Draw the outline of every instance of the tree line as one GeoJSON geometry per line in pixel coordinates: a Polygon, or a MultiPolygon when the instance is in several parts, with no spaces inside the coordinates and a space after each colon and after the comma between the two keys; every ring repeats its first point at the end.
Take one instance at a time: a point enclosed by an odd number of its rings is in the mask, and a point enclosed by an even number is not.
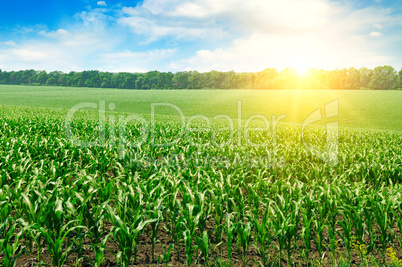
{"type": "Polygon", "coordinates": [[[358,69],[354,68],[329,70],[315,69],[309,69],[303,74],[292,68],[287,68],[279,72],[275,68],[270,68],[254,73],[237,73],[233,71],[225,72],[213,71],[202,73],[195,71],[166,72],[152,71],[144,73],[133,73],[121,72],[117,73],[103,72],[95,70],[65,73],[58,71],[51,72],[31,70],[12,71],[8,72],[0,70],[0,84],[23,85],[50,86],[93,87],[105,88],[138,89],[146,90],[151,89],[365,89],[388,90],[402,88],[402,69],[398,72],[393,67],[385,65],[373,69],[363,68],[358,69]]]}

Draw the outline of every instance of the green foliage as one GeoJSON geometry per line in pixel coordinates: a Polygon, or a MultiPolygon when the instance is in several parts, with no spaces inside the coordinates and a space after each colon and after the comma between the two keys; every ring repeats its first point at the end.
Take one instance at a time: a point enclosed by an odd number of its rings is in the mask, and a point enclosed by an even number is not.
{"type": "MultiPolygon", "coordinates": [[[[19,86],[0,85],[0,117],[21,117],[32,119],[39,117],[46,119],[47,114],[64,121],[68,110],[79,103],[88,102],[96,104],[98,109],[79,110],[73,117],[81,127],[86,127],[89,132],[95,129],[87,121],[99,120],[99,102],[106,100],[106,120],[109,120],[109,116],[114,116],[117,122],[120,114],[126,118],[130,115],[135,115],[149,122],[152,103],[170,103],[180,108],[187,122],[191,116],[202,115],[208,117],[212,123],[226,122],[222,119],[213,119],[218,115],[227,115],[236,121],[240,114],[244,124],[254,114],[260,114],[268,118],[272,127],[274,121],[282,114],[286,115],[285,119],[280,120],[280,123],[292,123],[301,124],[314,110],[335,99],[339,99],[339,115],[336,119],[341,127],[359,128],[373,130],[388,130],[401,131],[402,116],[398,116],[402,111],[402,94],[398,91],[389,90],[385,91],[365,90],[342,91],[324,90],[302,90],[297,92],[282,90],[154,90],[145,91],[131,90],[119,90],[92,88],[82,88],[78,90],[74,88],[19,86]],[[110,111],[108,106],[112,103],[116,105],[116,110],[110,111]],[[241,106],[241,113],[238,112],[238,99],[242,99],[241,106]]],[[[155,107],[155,119],[162,122],[171,121],[180,121],[179,113],[173,108],[169,107],[155,107]]],[[[316,123],[322,125],[330,121],[324,119],[316,123]]],[[[199,139],[201,144],[208,139],[203,137],[199,139]]],[[[194,120],[191,125],[197,126],[198,122],[194,120]]],[[[257,119],[251,122],[256,123],[262,122],[257,119]]]]}
{"type": "MultiPolygon", "coordinates": [[[[343,130],[339,131],[339,163],[334,167],[311,156],[301,142],[301,133],[297,127],[289,125],[278,126],[276,144],[266,143],[260,148],[248,142],[218,146],[197,146],[184,137],[170,146],[152,146],[149,140],[138,145],[124,148],[125,155],[113,140],[106,140],[103,146],[77,147],[65,136],[63,119],[56,110],[45,109],[44,114],[37,114],[33,117],[25,116],[24,109],[2,107],[0,130],[0,241],[2,266],[13,266],[24,247],[35,247],[40,253],[45,245],[50,254],[53,266],[61,266],[72,259],[72,253],[77,252],[77,264],[85,249],[92,249],[94,266],[101,266],[107,243],[114,243],[118,249],[115,256],[118,266],[127,266],[138,263],[137,252],[147,244],[150,254],[149,265],[158,262],[167,265],[171,260],[171,253],[176,253],[181,264],[194,265],[200,264],[211,265],[246,265],[253,260],[265,266],[296,263],[297,252],[301,252],[303,260],[312,263],[332,254],[333,258],[346,257],[342,264],[348,264],[354,252],[361,258],[380,254],[382,264],[388,260],[392,244],[402,242],[401,233],[394,230],[402,227],[402,184],[402,136],[401,132],[343,130]],[[164,253],[158,255],[152,247],[161,242],[164,253]],[[280,164],[265,155],[274,149],[280,164]],[[314,258],[309,254],[313,243],[320,255],[314,258]],[[214,250],[219,246],[225,253],[227,262],[220,261],[221,253],[214,250]],[[165,231],[171,239],[164,242],[160,240],[161,231],[165,231]]],[[[97,121],[78,116],[74,124],[76,136],[92,140],[97,138],[97,121]]],[[[157,137],[163,141],[178,133],[179,124],[157,121],[154,130],[165,135],[157,137]]],[[[321,128],[309,128],[304,135],[305,139],[318,145],[325,139],[325,131],[321,128]]],[[[140,124],[128,123],[126,139],[136,139],[141,133],[140,124]]],[[[219,124],[213,124],[211,130],[220,130],[221,138],[228,140],[231,135],[230,131],[221,129],[219,124]]],[[[208,132],[199,131],[200,139],[204,141],[210,140],[208,132]]],[[[258,141],[265,138],[248,129],[258,141]]],[[[392,252],[392,262],[399,262],[398,255],[392,252]]]]}
{"type": "MultiPolygon", "coordinates": [[[[237,89],[241,88],[254,89],[356,89],[365,88],[386,90],[398,88],[398,77],[396,71],[390,66],[379,66],[373,70],[362,68],[358,70],[354,68],[346,69],[325,70],[312,68],[308,70],[306,74],[299,73],[296,69],[286,68],[280,72],[273,68],[269,68],[257,73],[250,73],[220,72],[213,70],[209,72],[201,73],[194,71],[180,71],[176,73],[153,71],[145,73],[132,73],[122,72],[116,73],[102,72],[95,70],[65,73],[57,71],[50,72],[30,70],[5,72],[0,70],[0,84],[33,85],[87,87],[131,89],[140,89],[144,90],[155,89],[237,89]]],[[[402,86],[399,78],[400,89],[402,86]]]]}
{"type": "Polygon", "coordinates": [[[400,89],[402,89],[402,68],[398,73],[398,86],[396,86],[400,89]]]}
{"type": "Polygon", "coordinates": [[[397,72],[396,71],[393,67],[389,66],[384,66],[380,67],[381,66],[377,67],[373,70],[373,75],[370,81],[369,86],[370,88],[375,89],[388,90],[392,89],[396,89],[398,80],[397,72]]]}
{"type": "Polygon", "coordinates": [[[3,253],[3,258],[0,262],[3,267],[12,267],[16,266],[16,262],[19,255],[24,252],[25,248],[20,242],[21,235],[23,234],[24,229],[15,235],[17,225],[12,219],[8,219],[0,223],[0,249],[3,253]]]}

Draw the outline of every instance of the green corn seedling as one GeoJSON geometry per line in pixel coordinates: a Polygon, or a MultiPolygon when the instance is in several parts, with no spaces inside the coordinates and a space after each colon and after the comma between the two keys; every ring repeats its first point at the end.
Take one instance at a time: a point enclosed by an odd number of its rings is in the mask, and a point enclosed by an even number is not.
{"type": "Polygon", "coordinates": [[[202,237],[200,237],[196,236],[196,242],[198,247],[201,251],[202,255],[204,258],[205,262],[205,266],[209,266],[209,257],[208,259],[209,253],[209,242],[208,233],[205,231],[203,231],[202,237]]]}
{"type": "Polygon", "coordinates": [[[71,233],[80,228],[85,228],[82,226],[69,226],[75,223],[75,221],[71,221],[65,225],[60,228],[58,232],[54,231],[48,231],[48,229],[35,225],[33,229],[34,231],[38,231],[46,244],[48,250],[51,256],[51,259],[53,266],[63,266],[67,259],[69,255],[75,252],[80,248],[75,247],[77,241],[83,238],[85,234],[76,235],[68,241],[70,233],[71,233]]]}
{"type": "Polygon", "coordinates": [[[3,259],[1,263],[2,267],[12,267],[16,266],[16,261],[19,255],[25,251],[25,247],[19,242],[22,234],[26,229],[25,228],[17,234],[15,235],[17,224],[11,219],[9,219],[4,222],[0,224],[0,249],[3,253],[3,259]]]}
{"type": "Polygon", "coordinates": [[[239,222],[237,226],[238,240],[239,238],[242,254],[242,260],[243,266],[246,266],[246,257],[249,246],[250,245],[252,226],[250,222],[245,223],[241,222],[239,222]]]}
{"type": "Polygon", "coordinates": [[[234,238],[234,234],[236,230],[237,226],[232,221],[232,213],[231,215],[230,213],[226,215],[226,220],[225,224],[224,229],[226,236],[226,244],[228,252],[228,261],[231,262],[232,256],[232,243],[234,238]]]}
{"type": "Polygon", "coordinates": [[[120,249],[119,253],[117,254],[117,258],[119,262],[122,266],[129,266],[131,263],[132,256],[135,263],[137,259],[137,254],[139,242],[139,238],[140,234],[143,230],[146,225],[156,220],[153,219],[144,221],[142,215],[137,212],[137,214],[133,215],[131,222],[124,222],[119,216],[115,214],[114,210],[107,204],[108,215],[113,225],[111,231],[112,235],[116,241],[120,249]]]}

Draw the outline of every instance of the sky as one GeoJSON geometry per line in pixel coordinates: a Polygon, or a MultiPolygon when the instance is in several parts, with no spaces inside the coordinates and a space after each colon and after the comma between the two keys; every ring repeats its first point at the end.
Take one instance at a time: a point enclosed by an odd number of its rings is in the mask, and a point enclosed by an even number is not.
{"type": "Polygon", "coordinates": [[[8,71],[29,69],[66,72],[88,70],[138,72],[154,70],[175,72],[193,70],[204,72],[214,70],[220,71],[255,72],[270,68],[281,70],[287,67],[300,68],[314,68],[330,70],[338,68],[363,67],[371,68],[388,64],[399,70],[402,66],[402,0],[201,0],[147,0],[139,1],[117,0],[71,0],[67,1],[55,0],[0,0],[0,69],[8,71]]]}

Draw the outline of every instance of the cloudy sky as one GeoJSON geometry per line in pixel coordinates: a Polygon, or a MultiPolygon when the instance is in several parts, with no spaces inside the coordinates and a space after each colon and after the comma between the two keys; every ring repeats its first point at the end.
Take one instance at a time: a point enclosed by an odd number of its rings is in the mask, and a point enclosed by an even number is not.
{"type": "Polygon", "coordinates": [[[280,70],[286,67],[304,68],[309,67],[328,69],[365,66],[371,68],[381,65],[390,65],[399,70],[402,66],[402,0],[200,0],[146,0],[142,1],[112,0],[99,1],[93,0],[46,1],[42,0],[0,0],[0,69],[9,71],[24,69],[74,71],[89,70],[143,72],[151,70],[169,71],[192,70],[205,71],[216,70],[223,71],[234,70],[239,72],[258,71],[271,67],[280,70]]]}

